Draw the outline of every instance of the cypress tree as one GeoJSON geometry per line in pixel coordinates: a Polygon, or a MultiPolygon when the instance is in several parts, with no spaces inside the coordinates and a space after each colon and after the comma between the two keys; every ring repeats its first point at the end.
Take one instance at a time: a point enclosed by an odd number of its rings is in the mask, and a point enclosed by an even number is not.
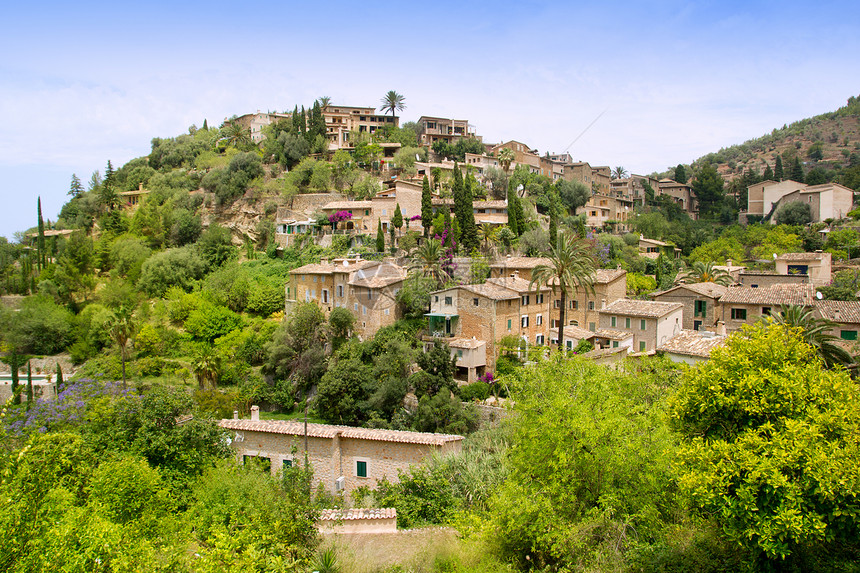
{"type": "Polygon", "coordinates": [[[62,369],[59,361],[56,365],[56,391],[58,395],[62,389],[64,382],[62,369]]]}
{"type": "Polygon", "coordinates": [[[302,132],[300,125],[300,118],[298,108],[298,106],[295,106],[291,116],[292,124],[292,130],[293,134],[297,135],[302,132]]]}
{"type": "Polygon", "coordinates": [[[204,119],[204,124],[203,122],[202,130],[207,131],[208,131],[208,124],[207,119],[204,119]]]}
{"type": "Polygon", "coordinates": [[[781,155],[777,155],[775,163],[774,172],[774,177],[776,181],[780,181],[784,180],[784,169],[781,155]]]}
{"type": "Polygon", "coordinates": [[[674,180],[679,183],[686,183],[687,179],[686,170],[683,164],[679,164],[674,171],[674,180]]]}
{"type": "Polygon", "coordinates": [[[381,218],[378,222],[378,227],[376,239],[376,248],[377,252],[384,252],[385,246],[385,241],[384,234],[381,222],[381,218]]]}
{"type": "Polygon", "coordinates": [[[391,223],[393,227],[397,229],[399,234],[399,231],[403,225],[403,218],[401,210],[397,202],[395,209],[394,215],[392,216],[391,223]]]}
{"type": "Polygon", "coordinates": [[[433,216],[432,207],[432,196],[427,175],[425,175],[423,179],[422,188],[421,213],[421,220],[424,231],[424,236],[427,237],[429,233],[430,226],[432,225],[433,216]]]}
{"type": "Polygon", "coordinates": [[[452,221],[451,216],[450,209],[446,203],[443,207],[443,219],[444,229],[448,231],[450,235],[452,228],[452,221]]]}
{"type": "Polygon", "coordinates": [[[46,265],[45,240],[45,229],[42,214],[40,195],[37,199],[38,235],[37,250],[38,248],[38,266],[40,270],[46,265]]]}
{"type": "Polygon", "coordinates": [[[28,359],[27,366],[27,409],[30,409],[34,398],[33,385],[32,377],[31,364],[28,359]]]}
{"type": "Polygon", "coordinates": [[[455,163],[453,174],[452,191],[454,202],[454,214],[457,219],[461,220],[463,216],[464,190],[464,184],[461,172],[457,164],[455,163]]]}
{"type": "Polygon", "coordinates": [[[310,116],[309,139],[314,140],[317,135],[325,136],[326,131],[325,124],[321,109],[318,101],[315,101],[310,116]]]}
{"type": "Polygon", "coordinates": [[[306,114],[304,106],[302,106],[299,117],[299,129],[301,134],[307,139],[308,135],[307,130],[306,114]]]}
{"type": "Polygon", "coordinates": [[[549,227],[549,238],[551,246],[555,246],[557,242],[558,221],[559,207],[559,201],[557,192],[551,188],[550,193],[549,227]]]}
{"type": "Polygon", "coordinates": [[[472,178],[468,174],[464,181],[463,200],[463,215],[460,223],[461,239],[466,253],[470,253],[479,247],[479,242],[477,228],[475,221],[473,203],[473,195],[472,178]]]}
{"type": "Polygon", "coordinates": [[[766,167],[764,171],[762,176],[763,180],[773,180],[774,178],[774,173],[769,164],[766,164],[766,167]]]}
{"type": "Polygon", "coordinates": [[[795,157],[792,168],[791,179],[797,182],[802,183],[804,182],[804,173],[803,168],[800,161],[798,157],[795,157]]]}
{"type": "Polygon", "coordinates": [[[509,185],[507,196],[508,201],[507,202],[508,226],[517,237],[520,235],[516,213],[516,204],[518,200],[516,194],[511,185],[509,185]]]}

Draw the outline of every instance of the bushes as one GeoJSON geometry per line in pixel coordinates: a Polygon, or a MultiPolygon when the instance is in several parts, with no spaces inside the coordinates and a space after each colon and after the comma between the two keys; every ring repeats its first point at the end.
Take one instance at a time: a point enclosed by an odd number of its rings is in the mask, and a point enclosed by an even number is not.
{"type": "Polygon", "coordinates": [[[192,247],[182,247],[165,251],[152,256],[143,263],[138,287],[149,295],[158,297],[163,296],[170,287],[177,287],[187,291],[191,290],[195,282],[204,276],[205,268],[205,263],[192,247]]]}
{"type": "Polygon", "coordinates": [[[238,153],[233,157],[226,169],[209,172],[203,179],[202,184],[207,191],[214,192],[219,205],[231,204],[238,198],[242,196],[251,184],[253,180],[264,175],[264,171],[259,155],[253,152],[238,153]]]}

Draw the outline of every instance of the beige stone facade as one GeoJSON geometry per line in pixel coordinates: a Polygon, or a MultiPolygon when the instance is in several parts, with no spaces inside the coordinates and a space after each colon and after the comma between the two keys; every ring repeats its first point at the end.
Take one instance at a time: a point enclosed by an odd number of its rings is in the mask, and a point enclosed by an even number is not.
{"type": "Polygon", "coordinates": [[[658,186],[655,190],[657,194],[669,197],[683,210],[693,219],[698,219],[698,202],[690,186],[684,183],[679,183],[670,179],[663,179],[659,181],[658,186]]]}
{"type": "Polygon", "coordinates": [[[286,466],[304,462],[305,454],[314,471],[313,488],[320,484],[329,492],[342,491],[347,494],[360,486],[374,487],[383,477],[393,482],[398,481],[398,471],[406,471],[412,466],[421,464],[433,453],[459,452],[463,436],[360,428],[307,423],[307,449],[305,449],[305,424],[294,421],[272,421],[227,419],[220,422],[220,426],[230,432],[231,445],[239,461],[248,461],[255,458],[267,460],[271,473],[276,474],[286,466]]]}
{"type": "Polygon", "coordinates": [[[656,351],[659,345],[663,344],[681,332],[683,321],[683,304],[679,303],[660,302],[627,299],[614,302],[599,312],[601,329],[617,330],[634,334],[633,351],[638,352],[647,352],[656,351]]]}
{"type": "Polygon", "coordinates": [[[316,302],[327,317],[334,308],[343,307],[350,311],[355,319],[354,331],[362,338],[372,337],[378,329],[393,324],[399,317],[396,295],[407,275],[406,269],[391,262],[368,261],[359,259],[336,259],[316,264],[309,264],[291,271],[291,277],[286,286],[286,312],[290,312],[297,302],[316,302]]]}
{"type": "Polygon", "coordinates": [[[445,339],[472,339],[486,343],[486,367],[493,371],[498,353],[498,341],[507,336],[515,336],[522,339],[529,345],[547,345],[550,319],[549,312],[550,292],[548,288],[531,290],[528,281],[518,277],[490,278],[482,285],[463,285],[431,293],[431,311],[427,314],[428,322],[427,336],[445,339]]]}
{"type": "Polygon", "coordinates": [[[365,134],[369,135],[386,126],[399,127],[399,116],[385,115],[373,107],[360,107],[329,105],[322,109],[322,114],[326,127],[326,136],[329,142],[329,149],[333,150],[352,147],[355,134],[365,134]]]}
{"type": "Polygon", "coordinates": [[[815,286],[808,284],[776,284],[771,286],[755,288],[740,286],[730,286],[720,300],[720,311],[721,319],[729,333],[739,330],[746,324],[752,324],[763,318],[779,311],[782,305],[790,305],[810,307],[815,299],[815,286]]]}
{"type": "Polygon", "coordinates": [[[777,274],[788,275],[806,275],[811,283],[817,286],[823,286],[827,284],[831,281],[831,267],[832,255],[828,252],[817,251],[812,253],[788,253],[778,256],[775,260],[775,269],[777,274]]]}
{"type": "Polygon", "coordinates": [[[720,297],[726,293],[728,287],[709,282],[680,285],[653,295],[654,301],[663,302],[681,303],[683,307],[683,330],[688,331],[712,330],[721,317],[721,313],[719,309],[720,297]]]}
{"type": "Polygon", "coordinates": [[[459,120],[446,118],[426,116],[421,116],[417,122],[419,143],[424,146],[431,146],[438,141],[444,141],[449,144],[456,144],[457,141],[465,137],[473,137],[480,140],[473,129],[469,124],[468,120],[459,120]]]}
{"type": "Polygon", "coordinates": [[[625,232],[629,231],[630,220],[633,215],[633,200],[604,193],[593,193],[585,205],[576,209],[578,215],[586,215],[586,226],[593,229],[600,229],[611,225],[614,232],[625,232]]]}

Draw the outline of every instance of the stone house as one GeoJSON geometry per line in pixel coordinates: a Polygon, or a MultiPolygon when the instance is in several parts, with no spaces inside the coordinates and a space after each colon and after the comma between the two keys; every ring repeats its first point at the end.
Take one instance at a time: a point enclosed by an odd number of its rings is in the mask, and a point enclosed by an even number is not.
{"type": "Polygon", "coordinates": [[[752,185],[748,187],[748,203],[746,213],[741,213],[740,218],[740,223],[746,223],[749,217],[757,217],[762,218],[775,212],[774,207],[781,197],[795,191],[801,190],[806,188],[805,184],[788,179],[779,182],[768,180],[752,185]]]}
{"type": "Polygon", "coordinates": [[[550,288],[530,289],[529,282],[518,277],[489,278],[484,284],[462,285],[441,290],[431,293],[430,312],[426,314],[428,318],[428,329],[425,342],[434,338],[475,340],[485,342],[486,367],[493,370],[498,353],[497,342],[505,336],[515,336],[522,339],[529,345],[546,345],[549,332],[550,288]]]}
{"type": "Polygon", "coordinates": [[[657,259],[661,253],[670,258],[680,258],[682,250],[668,243],[654,239],[648,239],[641,235],[640,236],[638,247],[640,256],[652,259],[657,259]]]}
{"type": "MultiPolygon", "coordinates": [[[[793,202],[799,202],[809,205],[813,223],[820,222],[830,219],[841,219],[847,217],[847,213],[853,209],[853,190],[837,183],[826,183],[818,185],[810,186],[803,185],[803,188],[799,188],[781,196],[774,204],[773,211],[774,216],[783,206],[793,202]]],[[[771,224],[776,224],[776,217],[772,216],[770,220],[771,224]]]]}
{"type": "Polygon", "coordinates": [[[752,324],[765,317],[779,311],[781,306],[793,305],[811,307],[815,298],[815,286],[808,284],[774,284],[769,286],[756,288],[741,286],[733,286],[728,288],[726,292],[720,299],[720,320],[724,322],[729,333],[739,330],[744,324],[752,324]]]}
{"type": "Polygon", "coordinates": [[[654,293],[651,297],[656,301],[682,303],[684,308],[683,330],[688,331],[695,331],[713,329],[721,316],[719,309],[720,299],[726,292],[728,287],[709,282],[702,283],[682,284],[665,291],[654,293]]]}
{"type": "Polygon", "coordinates": [[[479,139],[474,130],[469,124],[468,120],[459,120],[446,118],[427,116],[422,116],[417,120],[418,132],[418,140],[421,145],[431,147],[436,141],[444,141],[449,144],[454,145],[461,139],[465,137],[473,137],[479,139]]]}
{"type": "Polygon", "coordinates": [[[500,151],[505,148],[511,149],[514,154],[514,159],[510,168],[512,170],[519,165],[525,165],[531,173],[539,174],[541,170],[541,159],[536,150],[529,147],[528,145],[518,141],[512,140],[507,142],[498,144],[492,147],[491,151],[494,156],[498,157],[500,151]]]}
{"type": "MultiPolygon", "coordinates": [[[[565,314],[566,326],[576,326],[595,332],[598,324],[598,311],[601,306],[626,297],[626,271],[619,269],[597,269],[592,278],[593,291],[578,286],[566,299],[567,308],[565,314]]],[[[490,275],[495,278],[514,275],[527,281],[531,281],[533,269],[540,265],[550,265],[550,259],[543,257],[516,257],[508,256],[490,265],[490,275]]],[[[557,328],[558,312],[560,305],[560,293],[553,294],[550,328],[557,328]]]]}
{"type": "MultiPolygon", "coordinates": [[[[398,180],[392,187],[379,192],[369,200],[358,201],[342,200],[332,201],[323,205],[320,209],[326,216],[342,211],[350,212],[351,216],[349,220],[338,223],[337,232],[349,234],[366,234],[375,236],[380,221],[382,223],[383,231],[387,233],[397,206],[399,204],[404,222],[400,232],[406,232],[406,219],[421,215],[421,199],[422,187],[420,183],[398,180]]],[[[423,233],[420,219],[410,222],[409,229],[423,233]]]]}
{"type": "Polygon", "coordinates": [[[601,229],[609,223],[613,224],[615,232],[626,232],[629,228],[629,221],[633,214],[633,199],[615,196],[607,193],[593,193],[584,206],[577,208],[576,213],[586,215],[586,226],[593,229],[601,229]]]}
{"type": "Polygon", "coordinates": [[[259,410],[252,406],[252,419],[224,419],[218,424],[230,432],[231,445],[239,461],[259,460],[274,475],[284,468],[304,462],[305,454],[314,472],[312,486],[317,487],[320,483],[329,492],[342,491],[347,494],[361,486],[375,487],[378,481],[385,478],[393,482],[398,482],[398,471],[406,471],[412,466],[421,464],[433,453],[459,452],[464,436],[339,426],[308,423],[305,435],[305,424],[298,421],[259,421],[259,410]]]}
{"type": "Polygon", "coordinates": [[[333,308],[342,307],[351,311],[355,319],[354,331],[362,338],[372,337],[379,328],[393,324],[400,317],[396,297],[407,274],[406,269],[388,261],[383,262],[344,258],[307,265],[292,270],[290,279],[286,286],[286,313],[290,312],[297,302],[314,302],[319,305],[327,317],[333,308]]]}
{"type": "Polygon", "coordinates": [[[322,109],[322,114],[326,127],[326,136],[329,142],[329,149],[334,150],[353,147],[354,134],[372,134],[385,126],[399,127],[399,116],[383,115],[374,107],[360,107],[329,105],[322,109]]]}
{"type": "Polygon", "coordinates": [[[143,188],[143,183],[139,183],[139,188],[136,190],[121,192],[117,194],[122,203],[121,208],[131,211],[135,210],[143,200],[150,192],[143,188]]]}
{"type": "Polygon", "coordinates": [[[858,339],[858,332],[860,332],[860,301],[815,300],[813,303],[814,314],[818,318],[829,320],[837,324],[837,327],[832,330],[831,334],[848,343],[855,343],[858,339]]]}
{"type": "Polygon", "coordinates": [[[724,345],[727,337],[713,332],[684,330],[683,331],[658,347],[659,351],[664,352],[673,362],[694,365],[707,361],[714,349],[724,345]]]}
{"type": "Polygon", "coordinates": [[[654,189],[657,194],[669,197],[678,205],[693,219],[698,219],[698,202],[690,186],[684,183],[679,183],[670,179],[663,179],[659,181],[659,187],[654,189]]]}
{"type": "Polygon", "coordinates": [[[680,303],[660,302],[629,299],[615,301],[599,311],[599,321],[600,329],[625,331],[634,335],[633,347],[636,352],[647,352],[656,351],[659,345],[663,344],[681,332],[683,320],[683,311],[684,305],[680,303]]]}
{"type": "Polygon", "coordinates": [[[631,175],[630,177],[611,180],[610,185],[611,193],[617,197],[632,200],[635,204],[644,205],[647,199],[647,195],[645,189],[645,184],[649,185],[656,195],[659,191],[659,181],[653,177],[638,175],[631,175]]]}
{"type": "Polygon", "coordinates": [[[831,263],[832,255],[828,252],[819,251],[811,253],[787,253],[776,257],[775,261],[775,269],[778,274],[787,275],[807,275],[811,283],[817,286],[823,286],[827,284],[831,281],[831,263]]]}
{"type": "MultiPolygon", "coordinates": [[[[486,223],[496,226],[506,225],[508,221],[507,208],[507,200],[475,200],[473,203],[473,211],[476,225],[480,226],[481,224],[486,223]]],[[[431,202],[434,215],[448,209],[453,217],[455,215],[454,210],[454,203],[453,199],[434,197],[431,202]]]]}
{"type": "Polygon", "coordinates": [[[264,113],[259,110],[253,114],[246,114],[232,118],[225,118],[224,123],[227,124],[237,123],[248,130],[251,138],[254,143],[259,143],[265,139],[265,135],[263,132],[263,128],[282,119],[291,119],[292,113],[264,113]]]}

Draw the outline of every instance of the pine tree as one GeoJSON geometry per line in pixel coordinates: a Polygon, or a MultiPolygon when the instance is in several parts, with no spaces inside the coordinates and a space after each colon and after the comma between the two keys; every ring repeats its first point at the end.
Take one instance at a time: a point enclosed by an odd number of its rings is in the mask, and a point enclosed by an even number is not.
{"type": "Polygon", "coordinates": [[[115,173],[111,161],[108,160],[103,181],[101,186],[99,195],[103,206],[108,212],[118,205],[118,198],[114,189],[114,183],[115,173]]]}
{"type": "Polygon", "coordinates": [[[384,252],[385,246],[385,241],[384,234],[382,226],[381,219],[378,222],[378,227],[376,239],[376,251],[382,253],[380,252],[384,252]]]}
{"type": "Polygon", "coordinates": [[[777,155],[775,163],[774,172],[774,178],[776,181],[780,181],[784,180],[784,169],[781,155],[777,155]]]}
{"type": "Polygon", "coordinates": [[[68,195],[74,198],[80,197],[84,192],[85,190],[79,178],[74,173],[71,178],[70,189],[68,195]]]}
{"type": "Polygon", "coordinates": [[[766,167],[764,171],[762,176],[763,180],[767,181],[768,180],[774,180],[775,175],[769,164],[766,164],[766,167]]]}
{"type": "Polygon", "coordinates": [[[38,268],[40,270],[46,266],[45,239],[45,229],[42,214],[40,195],[37,199],[37,210],[38,240],[37,244],[38,254],[38,268]]]}
{"type": "Polygon", "coordinates": [[[798,157],[795,157],[793,162],[791,175],[791,179],[799,183],[804,183],[804,173],[802,165],[798,157]]]}
{"type": "Polygon", "coordinates": [[[429,233],[430,226],[432,225],[433,216],[432,205],[432,196],[427,175],[425,175],[423,179],[422,188],[421,213],[421,220],[424,231],[424,236],[427,237],[429,233]]]}
{"type": "Polygon", "coordinates": [[[392,226],[398,230],[398,234],[403,225],[403,218],[399,203],[397,203],[395,209],[394,215],[392,217],[391,222],[392,226]]]}
{"type": "Polygon", "coordinates": [[[679,183],[686,183],[687,179],[686,170],[683,164],[679,164],[674,171],[674,180],[679,183]]]}

